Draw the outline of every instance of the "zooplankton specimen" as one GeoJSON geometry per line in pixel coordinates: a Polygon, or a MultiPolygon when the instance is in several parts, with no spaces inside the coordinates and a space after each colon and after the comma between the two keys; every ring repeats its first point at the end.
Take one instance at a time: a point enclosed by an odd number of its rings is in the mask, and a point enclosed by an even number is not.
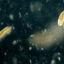
{"type": "Polygon", "coordinates": [[[11,33],[12,29],[12,26],[8,26],[4,28],[0,31],[0,40],[1,40],[11,33]]]}
{"type": "Polygon", "coordinates": [[[64,24],[64,11],[62,11],[59,16],[58,21],[58,26],[63,26],[64,24]]]}

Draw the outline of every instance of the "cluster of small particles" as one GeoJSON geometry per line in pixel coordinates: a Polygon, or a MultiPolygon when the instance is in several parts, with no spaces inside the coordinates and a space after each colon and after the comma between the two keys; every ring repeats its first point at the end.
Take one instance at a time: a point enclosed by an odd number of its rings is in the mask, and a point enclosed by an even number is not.
{"type": "MultiPolygon", "coordinates": [[[[32,37],[35,36],[31,34],[33,34],[44,30],[44,34],[46,32],[48,35],[47,30],[48,32],[47,28],[49,28],[50,23],[57,22],[59,15],[64,9],[64,0],[0,0],[0,38],[3,38],[1,39],[0,40],[0,64],[64,64],[64,40],[62,39],[60,40],[62,41],[57,41],[61,43],[53,46],[52,46],[48,49],[47,50],[45,45],[45,47],[42,46],[41,48],[40,46],[38,47],[36,42],[36,45],[29,42],[32,42],[30,41],[29,41],[29,37],[32,36],[32,37]],[[10,31],[12,32],[6,32],[10,30],[8,26],[12,27],[14,28],[10,31]],[[7,26],[8,28],[5,31],[5,29],[7,26]]],[[[57,32],[56,31],[54,31],[50,33],[54,34],[53,33],[53,32],[57,32]]],[[[52,30],[50,26],[50,28],[52,31],[53,29],[52,27],[52,30]]],[[[40,41],[43,43],[43,40],[40,41]]],[[[39,39],[34,38],[37,40],[39,39]]],[[[53,23],[52,25],[54,26],[53,23]]],[[[41,36],[40,38],[42,39],[41,36]]],[[[43,38],[45,39],[44,36],[43,38]]],[[[36,40],[32,41],[33,42],[36,40]]],[[[53,39],[52,41],[54,42],[53,39]]],[[[49,43],[45,44],[46,45],[49,43]]],[[[62,33],[64,32],[60,32],[62,33]]],[[[59,35],[61,33],[58,34],[59,35]]],[[[59,36],[60,37],[62,35],[59,36]]],[[[58,38],[56,39],[58,40],[58,38]]],[[[55,42],[56,44],[56,41],[55,42]]]]}

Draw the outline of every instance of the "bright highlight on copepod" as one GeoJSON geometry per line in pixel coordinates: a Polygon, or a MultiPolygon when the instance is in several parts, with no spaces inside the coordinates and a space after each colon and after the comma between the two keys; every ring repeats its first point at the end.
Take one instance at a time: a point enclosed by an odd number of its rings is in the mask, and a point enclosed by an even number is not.
{"type": "Polygon", "coordinates": [[[0,40],[1,40],[11,33],[12,29],[12,26],[7,26],[1,30],[0,33],[0,40]]]}
{"type": "Polygon", "coordinates": [[[64,24],[64,11],[62,11],[59,16],[58,21],[58,26],[63,26],[64,24]]]}

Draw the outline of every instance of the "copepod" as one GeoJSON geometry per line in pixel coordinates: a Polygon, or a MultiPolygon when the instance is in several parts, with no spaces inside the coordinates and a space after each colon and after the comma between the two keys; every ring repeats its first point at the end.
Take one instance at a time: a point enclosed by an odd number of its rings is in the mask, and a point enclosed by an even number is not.
{"type": "Polygon", "coordinates": [[[1,40],[11,33],[12,29],[12,26],[7,26],[1,30],[0,33],[0,40],[1,40]]]}
{"type": "Polygon", "coordinates": [[[58,21],[58,26],[63,26],[64,24],[64,11],[62,11],[59,16],[58,21]]]}

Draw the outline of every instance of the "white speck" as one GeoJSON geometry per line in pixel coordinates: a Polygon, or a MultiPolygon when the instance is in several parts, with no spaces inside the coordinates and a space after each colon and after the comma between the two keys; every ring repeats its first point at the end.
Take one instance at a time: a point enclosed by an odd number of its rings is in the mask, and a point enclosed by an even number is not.
{"type": "Polygon", "coordinates": [[[61,59],[59,56],[58,58],[59,62],[61,59]]]}
{"type": "Polygon", "coordinates": [[[15,40],[11,43],[14,45],[15,45],[20,42],[22,41],[19,39],[17,40],[15,40]]]}
{"type": "Polygon", "coordinates": [[[30,52],[32,49],[32,47],[29,47],[30,52]]]}
{"type": "Polygon", "coordinates": [[[60,55],[60,52],[58,52],[58,55],[60,55]]]}
{"type": "Polygon", "coordinates": [[[53,60],[52,59],[51,64],[55,64],[55,60],[53,60]]]}
{"type": "Polygon", "coordinates": [[[47,29],[44,29],[44,32],[47,32],[47,29]]]}
{"type": "Polygon", "coordinates": [[[31,59],[29,60],[30,64],[32,64],[32,60],[31,59]]]}
{"type": "Polygon", "coordinates": [[[44,49],[45,48],[41,48],[42,52],[44,49]]]}
{"type": "Polygon", "coordinates": [[[14,20],[14,15],[12,14],[9,15],[10,20],[14,20]]]}
{"type": "Polygon", "coordinates": [[[12,44],[15,45],[17,44],[17,41],[15,39],[12,44]]]}
{"type": "Polygon", "coordinates": [[[18,13],[20,19],[22,16],[21,12],[18,13]]]}
{"type": "Polygon", "coordinates": [[[13,59],[13,64],[19,64],[17,62],[17,58],[15,56],[13,59]]]}
{"type": "Polygon", "coordinates": [[[4,53],[5,57],[7,54],[5,51],[4,53]]]}
{"type": "Polygon", "coordinates": [[[33,34],[29,36],[32,37],[30,38],[34,37],[34,34],[33,34]]]}

